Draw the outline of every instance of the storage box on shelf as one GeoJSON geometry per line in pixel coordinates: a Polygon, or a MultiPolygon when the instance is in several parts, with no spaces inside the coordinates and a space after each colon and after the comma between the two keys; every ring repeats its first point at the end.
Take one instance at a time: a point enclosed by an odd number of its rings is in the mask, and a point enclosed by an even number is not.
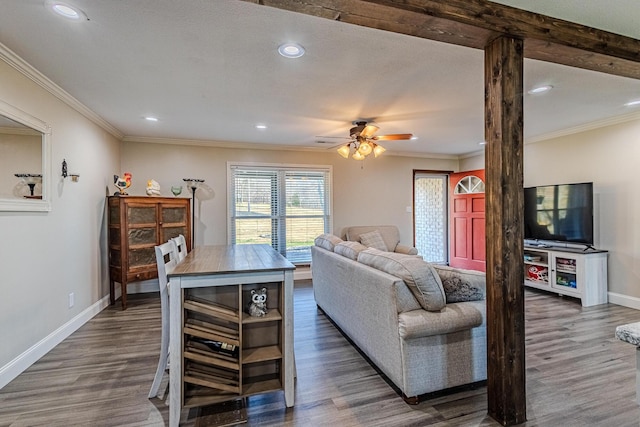
{"type": "Polygon", "coordinates": [[[525,285],[536,288],[578,298],[584,307],[606,303],[608,299],[607,294],[607,251],[592,249],[573,248],[568,246],[560,247],[537,247],[525,245],[524,251],[525,279],[525,285]]]}
{"type": "Polygon", "coordinates": [[[283,355],[281,339],[284,332],[281,312],[282,300],[281,283],[261,283],[189,289],[184,290],[183,358],[184,362],[183,380],[184,384],[183,407],[200,406],[260,393],[283,389],[282,368],[283,355]],[[253,317],[245,311],[251,299],[250,289],[267,287],[267,301],[269,309],[264,317],[253,317]]]}

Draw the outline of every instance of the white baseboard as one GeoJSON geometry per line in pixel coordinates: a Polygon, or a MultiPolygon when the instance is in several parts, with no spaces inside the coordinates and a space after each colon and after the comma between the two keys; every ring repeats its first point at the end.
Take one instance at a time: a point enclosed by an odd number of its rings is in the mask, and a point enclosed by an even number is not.
{"type": "Polygon", "coordinates": [[[611,292],[608,292],[608,302],[626,307],[635,309],[640,311],[640,298],[619,294],[611,292]]]}
{"type": "Polygon", "coordinates": [[[109,296],[107,295],[83,311],[21,354],[4,366],[0,367],[0,390],[14,379],[65,339],[109,305],[109,296]]]}

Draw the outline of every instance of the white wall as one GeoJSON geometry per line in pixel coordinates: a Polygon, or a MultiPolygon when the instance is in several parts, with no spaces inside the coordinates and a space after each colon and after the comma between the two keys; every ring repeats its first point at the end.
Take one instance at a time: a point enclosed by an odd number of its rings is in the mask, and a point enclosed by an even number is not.
{"type": "MultiPolygon", "coordinates": [[[[640,119],[530,144],[524,145],[524,186],[567,183],[594,182],[594,215],[595,247],[609,251],[608,266],[608,285],[610,301],[640,309],[640,221],[638,217],[640,210],[640,198],[635,191],[638,173],[638,160],[640,156],[640,119]]],[[[461,170],[483,163],[485,157],[481,155],[461,161],[461,170]]]]}
{"type": "MultiPolygon", "coordinates": [[[[196,190],[196,245],[207,244],[227,244],[226,220],[227,216],[227,162],[257,162],[279,164],[331,165],[333,169],[333,189],[334,233],[340,235],[344,227],[354,225],[396,224],[399,228],[402,242],[410,245],[413,241],[413,218],[407,207],[412,207],[413,169],[444,170],[458,170],[458,160],[412,158],[384,155],[375,159],[366,159],[364,163],[341,158],[335,151],[321,152],[309,152],[233,149],[196,146],[183,146],[134,142],[125,142],[122,148],[122,173],[130,172],[133,176],[129,194],[144,195],[148,179],[158,180],[163,195],[171,196],[170,187],[183,184],[182,178],[205,178],[206,191],[196,190]]],[[[188,196],[191,191],[184,188],[182,196],[188,196]]]]}
{"type": "Polygon", "coordinates": [[[54,173],[51,198],[52,210],[46,213],[0,212],[0,232],[3,242],[0,252],[0,344],[0,388],[20,365],[17,361],[38,344],[51,339],[51,335],[94,306],[108,293],[108,276],[104,217],[105,189],[114,171],[119,171],[120,155],[119,143],[115,138],[55,97],[36,83],[0,60],[0,100],[20,109],[49,124],[52,130],[52,157],[51,168],[54,173]],[[63,182],[60,177],[62,158],[68,160],[69,172],[80,173],[80,181],[74,184],[69,178],[63,182]],[[75,294],[75,306],[68,309],[68,299],[71,292],[75,294]]]}

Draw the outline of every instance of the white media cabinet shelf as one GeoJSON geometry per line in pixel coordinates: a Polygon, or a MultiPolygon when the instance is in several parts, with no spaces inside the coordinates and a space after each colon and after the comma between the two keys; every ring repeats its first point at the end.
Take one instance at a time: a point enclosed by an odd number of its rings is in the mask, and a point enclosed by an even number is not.
{"type": "Polygon", "coordinates": [[[582,306],[587,307],[607,303],[608,299],[607,292],[608,288],[607,281],[607,251],[573,246],[532,245],[525,242],[524,251],[524,284],[531,287],[581,299],[582,306]]]}

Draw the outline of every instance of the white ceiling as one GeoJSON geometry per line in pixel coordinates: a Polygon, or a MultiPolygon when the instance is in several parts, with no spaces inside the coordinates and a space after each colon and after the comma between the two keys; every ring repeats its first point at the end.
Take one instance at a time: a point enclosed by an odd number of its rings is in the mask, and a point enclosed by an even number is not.
{"type": "MultiPolygon", "coordinates": [[[[373,119],[380,127],[379,134],[412,133],[420,138],[414,141],[391,141],[383,143],[390,153],[417,155],[461,155],[479,150],[483,136],[483,51],[475,50],[283,11],[236,0],[147,0],[125,1],[103,0],[67,0],[87,13],[89,21],[75,23],[56,16],[44,6],[45,0],[3,0],[0,16],[0,42],[121,132],[128,139],[163,139],[244,146],[248,143],[326,150],[342,141],[331,137],[346,137],[354,119],[373,119]],[[278,44],[295,40],[306,48],[306,55],[298,59],[286,59],[277,54],[278,44]],[[148,115],[158,116],[160,122],[150,123],[142,118],[148,115]],[[255,129],[256,123],[269,126],[264,130],[255,129]]],[[[525,89],[541,84],[553,84],[554,90],[544,95],[525,95],[525,140],[532,140],[577,129],[622,115],[637,114],[623,103],[640,98],[640,81],[536,61],[525,61],[525,89]]],[[[635,0],[536,0],[508,0],[499,2],[640,39],[640,3],[635,0]]]]}

